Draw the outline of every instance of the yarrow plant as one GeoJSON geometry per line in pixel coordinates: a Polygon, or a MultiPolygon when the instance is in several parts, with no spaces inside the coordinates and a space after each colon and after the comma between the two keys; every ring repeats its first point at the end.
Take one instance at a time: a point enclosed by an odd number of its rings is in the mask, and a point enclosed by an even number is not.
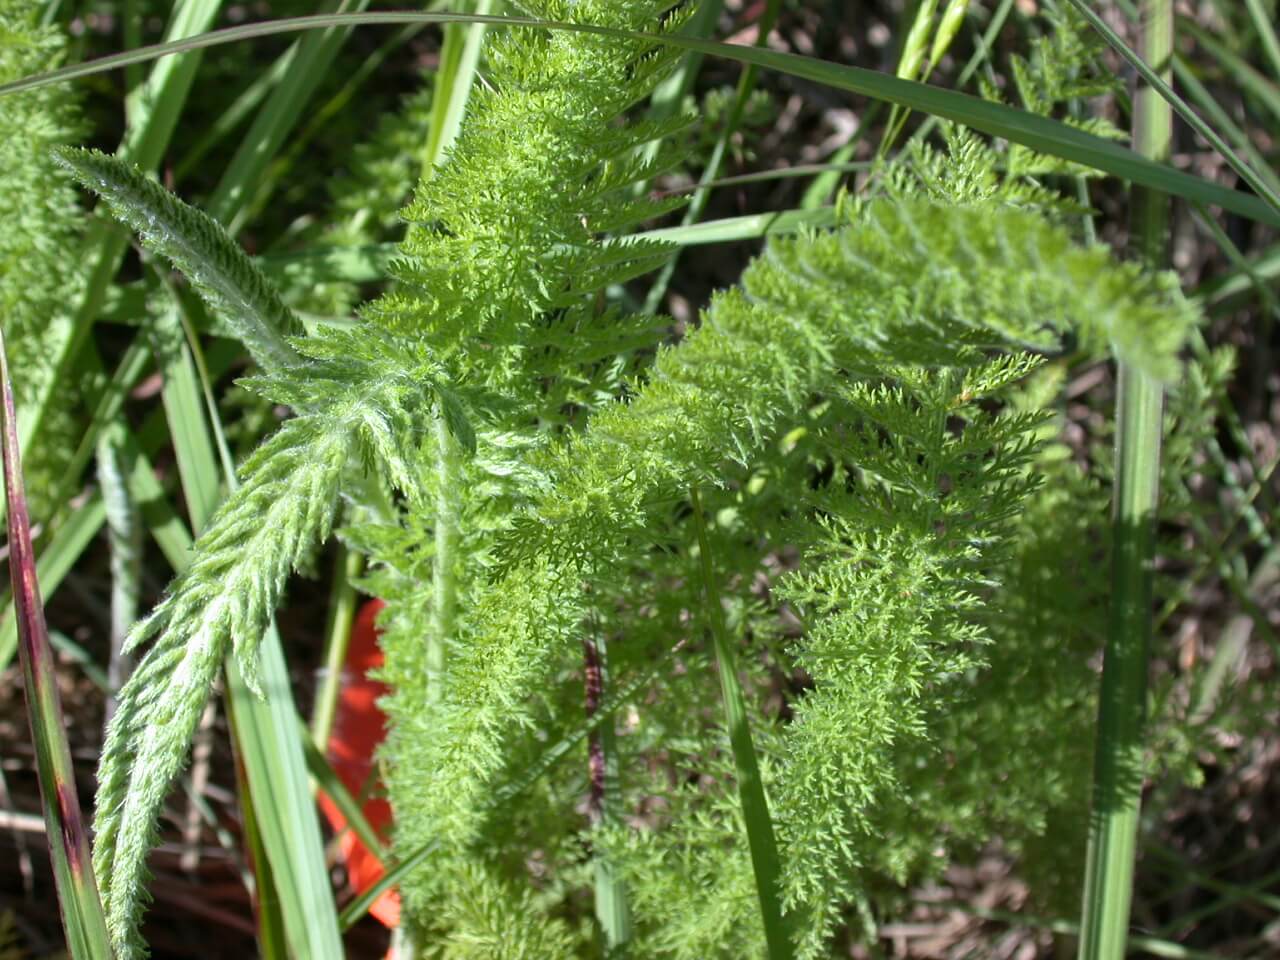
{"type": "MultiPolygon", "coordinates": [[[[682,62],[663,38],[684,29],[693,10],[637,0],[528,0],[519,12],[537,19],[611,27],[605,34],[515,26],[491,34],[457,139],[417,183],[384,295],[361,306],[351,324],[304,323],[224,228],[124,161],[92,150],[58,149],[57,169],[96,193],[150,254],[174,265],[257,367],[241,386],[292,413],[238,467],[239,484],[196,540],[189,564],[127,640],[142,659],[120,693],[100,761],[93,858],[113,947],[121,959],[145,954],[140,928],[159,813],[228,653],[250,689],[264,697],[259,647],[289,580],[332,535],[368,562],[361,587],[380,598],[389,735],[378,759],[395,819],[392,859],[418,864],[399,878],[405,935],[422,957],[821,957],[840,936],[869,936],[903,890],[998,836],[1013,849],[1084,844],[1079,830],[1046,839],[1050,819],[1079,813],[1087,788],[1095,629],[1106,595],[1088,560],[1096,527],[1069,504],[1103,505],[1098,492],[1056,444],[1060,377],[1070,358],[1114,356],[1158,382],[1177,382],[1180,350],[1200,318],[1174,279],[1082,242],[1070,224],[1081,209],[1032,178],[1079,171],[1021,147],[1004,155],[961,128],[944,128],[945,150],[916,145],[882,166],[861,196],[841,194],[828,226],[774,239],[677,339],[670,319],[630,308],[625,288],[667,262],[677,247],[637,233],[683,201],[649,196],[648,183],[683,164],[693,113],[645,120],[636,109],[682,62]],[[1019,735],[1038,746],[1011,753],[1000,745],[1019,735]]],[[[1070,70],[1036,77],[1022,64],[1014,71],[1029,108],[1047,110],[1091,87],[1070,70]]],[[[1055,63],[1088,54],[1065,41],[1036,55],[1055,63]]],[[[964,5],[948,4],[944,24],[953,36],[964,5]]]]}

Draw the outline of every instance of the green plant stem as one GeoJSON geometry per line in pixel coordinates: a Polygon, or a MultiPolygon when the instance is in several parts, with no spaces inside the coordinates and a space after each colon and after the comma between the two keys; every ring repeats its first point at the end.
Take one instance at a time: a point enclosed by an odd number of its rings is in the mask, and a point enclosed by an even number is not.
{"type": "MultiPolygon", "coordinates": [[[[408,875],[436,850],[436,843],[430,843],[420,848],[387,870],[375,884],[347,905],[339,915],[338,921],[340,930],[345,932],[363,917],[382,893],[396,885],[402,879],[408,875]]],[[[403,928],[397,928],[397,936],[403,928]]]]}
{"type": "Polygon", "coordinates": [[[729,639],[719,592],[716,588],[705,519],[698,490],[692,487],[690,492],[698,541],[707,617],[713,640],[726,720],[737,773],[738,789],[748,840],[770,960],[791,960],[793,951],[782,915],[780,892],[780,862],[773,826],[752,740],[743,691],[738,677],[735,653],[729,639]]]}
{"type": "MultiPolygon", "coordinates": [[[[1151,377],[1121,361],[1118,372],[1117,425],[1117,470],[1113,518],[1114,531],[1111,609],[1100,699],[1094,785],[1079,953],[1081,960],[1118,960],[1125,955],[1141,802],[1148,660],[1152,619],[1154,527],[1158,493],[1163,394],[1161,385],[1151,377]]],[[[1132,237],[1135,253],[1154,266],[1166,262],[1170,198],[1156,191],[1133,189],[1132,237]]],[[[1134,142],[1138,152],[1162,163],[1170,154],[1173,112],[1159,93],[1148,85],[1137,93],[1134,116],[1134,142]]],[[[1173,47],[1173,6],[1171,0],[1148,0],[1142,19],[1142,57],[1167,70],[1173,47]]]]}
{"type": "Polygon", "coordinates": [[[106,509],[111,575],[111,590],[108,685],[103,724],[107,728],[116,706],[116,695],[132,669],[132,657],[122,652],[129,629],[136,620],[141,582],[143,531],[141,515],[129,489],[122,435],[125,427],[117,422],[111,425],[101,436],[98,448],[98,479],[106,509]]]}
{"type": "Polygon", "coordinates": [[[443,699],[448,643],[455,629],[458,586],[457,579],[458,513],[460,473],[459,450],[443,416],[437,416],[435,423],[437,446],[437,501],[433,579],[435,605],[432,616],[432,630],[427,639],[426,669],[429,701],[435,703],[443,699]]]}
{"type": "Polygon", "coordinates": [[[326,631],[327,640],[324,671],[313,709],[310,731],[313,743],[322,753],[326,750],[331,732],[342,681],[343,668],[349,644],[350,633],[355,613],[357,597],[352,581],[360,575],[363,565],[363,556],[340,545],[334,565],[334,585],[326,631]]]}
{"type": "MultiPolygon", "coordinates": [[[[459,509],[461,500],[459,448],[443,415],[438,415],[434,426],[437,445],[437,479],[433,577],[434,599],[431,633],[426,640],[427,701],[434,704],[442,701],[446,682],[447,647],[455,629],[458,598],[457,559],[459,509]]],[[[429,180],[456,139],[478,66],[479,46],[484,30],[483,22],[464,27],[456,23],[450,25],[441,67],[437,74],[430,135],[424,147],[422,177],[429,180]]],[[[487,14],[491,5],[488,0],[478,0],[477,6],[482,14],[487,14]]]]}
{"type": "Polygon", "coordinates": [[[37,576],[21,470],[14,404],[3,338],[0,334],[0,390],[2,394],[4,482],[7,502],[9,569],[15,603],[23,681],[57,895],[70,956],[75,960],[111,960],[110,942],[101,901],[91,865],[90,846],[76,788],[75,779],[37,576]]]}
{"type": "MultiPolygon", "coordinates": [[[[937,5],[937,0],[920,0],[913,8],[905,5],[896,35],[906,34],[905,41],[899,53],[896,75],[901,79],[916,80],[924,61],[924,54],[937,5]],[[907,22],[908,15],[911,19],[909,26],[907,22]]],[[[884,132],[875,154],[877,162],[884,161],[911,113],[894,103],[884,132]]]]}

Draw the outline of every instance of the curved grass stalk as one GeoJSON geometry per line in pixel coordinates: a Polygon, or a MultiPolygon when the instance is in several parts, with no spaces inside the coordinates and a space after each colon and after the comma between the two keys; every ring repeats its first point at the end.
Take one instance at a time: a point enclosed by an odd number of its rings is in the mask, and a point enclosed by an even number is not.
{"type": "Polygon", "coordinates": [[[1192,201],[1216,206],[1260,222],[1280,227],[1280,211],[1268,202],[1152,161],[1140,153],[1053,120],[969,95],[881,74],[875,71],[772,50],[740,46],[673,34],[657,35],[590,24],[468,14],[367,13],[340,15],[315,15],[221,29],[191,39],[159,44],[51,71],[0,86],[0,96],[118,68],[166,55],[264,36],[338,26],[423,23],[485,23],[494,26],[526,26],[575,31],[662,43],[692,52],[736,60],[936,116],[1015,143],[1192,201]]]}

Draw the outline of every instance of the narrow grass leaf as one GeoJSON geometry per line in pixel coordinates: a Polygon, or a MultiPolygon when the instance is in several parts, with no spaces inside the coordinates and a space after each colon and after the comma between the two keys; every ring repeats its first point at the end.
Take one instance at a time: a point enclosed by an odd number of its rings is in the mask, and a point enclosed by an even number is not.
{"type": "MultiPolygon", "coordinates": [[[[325,657],[319,686],[315,693],[310,730],[310,743],[322,751],[329,742],[342,684],[343,668],[350,640],[350,632],[356,616],[357,595],[353,583],[363,569],[363,555],[340,544],[335,558],[333,583],[331,589],[325,635],[325,657]]],[[[309,766],[312,758],[308,752],[307,756],[309,766]]]]}
{"type": "MultiPolygon", "coordinates": [[[[120,158],[145,170],[154,170],[166,150],[192,84],[201,56],[194,52],[157,61],[127,112],[128,125],[118,151],[120,158]]],[[[50,380],[51,389],[70,379],[89,338],[89,334],[128,245],[127,234],[107,221],[95,221],[88,232],[82,257],[87,279],[65,337],[57,346],[57,355],[52,360],[56,373],[50,380]]],[[[221,0],[177,0],[165,36],[165,42],[180,44],[206,32],[222,6],[221,0]]],[[[20,440],[24,453],[41,433],[43,420],[52,402],[52,393],[47,393],[34,406],[30,415],[24,418],[20,440]]],[[[155,58],[143,55],[131,62],[144,63],[155,58]]],[[[142,54],[146,47],[130,52],[142,54]]]]}
{"type": "Polygon", "coordinates": [[[1250,18],[1258,34],[1262,47],[1275,78],[1280,81],[1280,40],[1277,36],[1273,22],[1275,11],[1274,6],[1269,12],[1261,0],[1245,0],[1250,18]]]}
{"type": "MultiPolygon", "coordinates": [[[[340,960],[342,951],[334,905],[324,862],[319,823],[307,776],[303,750],[310,737],[300,734],[286,665],[277,631],[272,625],[267,631],[250,674],[241,669],[243,657],[232,654],[226,658],[229,708],[234,712],[237,743],[260,836],[270,868],[270,880],[292,954],[322,960],[340,960]]],[[[200,415],[172,435],[179,460],[202,464],[202,469],[217,472],[215,446],[225,448],[219,424],[200,415]]],[[[173,385],[187,394],[183,407],[199,413],[201,386],[195,378],[182,377],[173,385]]],[[[213,513],[211,508],[206,515],[192,515],[194,531],[202,530],[213,513]]],[[[183,355],[188,355],[194,344],[183,345],[183,355]]],[[[234,489],[235,477],[227,477],[234,489]]]]}
{"type": "MultiPolygon", "coordinates": [[[[465,24],[449,24],[445,26],[440,65],[436,73],[432,104],[432,116],[422,164],[424,173],[438,165],[457,136],[477,72],[485,26],[481,23],[465,24]]],[[[493,9],[493,0],[476,0],[473,6],[475,14],[488,15],[493,9]]]]}
{"type": "Polygon", "coordinates": [[[1253,96],[1280,122],[1280,76],[1274,81],[1268,78],[1211,34],[1201,29],[1199,25],[1188,19],[1180,19],[1178,23],[1179,29],[1193,36],[1198,44],[1211,54],[1242,89],[1253,96]]]}
{"type": "Polygon", "coordinates": [[[206,155],[229,136],[265,99],[273,88],[288,74],[298,48],[294,44],[267,69],[261,72],[239,96],[211,123],[207,125],[204,134],[173,168],[173,184],[181,183],[192,171],[197,169],[206,155]]]}
{"type": "MultiPolygon", "coordinates": [[[[103,756],[100,793],[116,801],[107,811],[100,810],[95,857],[111,875],[104,883],[113,937],[123,956],[135,956],[139,946],[136,934],[145,879],[143,866],[154,828],[155,812],[168,782],[178,769],[190,734],[216,675],[220,656],[207,636],[164,636],[150,649],[123,692],[103,756]],[[158,701],[151,694],[159,683],[168,683],[168,697],[158,701]]],[[[277,900],[291,955],[337,960],[342,954],[336,916],[323,858],[319,826],[298,738],[296,714],[278,636],[270,629],[260,644],[260,686],[267,694],[265,701],[251,693],[236,656],[226,656],[229,702],[257,826],[270,870],[259,874],[260,896],[277,900]]],[[[202,415],[172,436],[179,458],[217,475],[211,426],[202,415]]],[[[185,408],[199,412],[202,402],[195,378],[179,377],[170,386],[188,392],[185,408]]],[[[209,506],[202,504],[191,512],[196,530],[208,519],[209,506]]],[[[264,941],[275,934],[263,930],[264,941]]],[[[194,350],[194,341],[181,349],[194,350]]]]}
{"type": "Polygon", "coordinates": [[[355,799],[319,748],[307,736],[302,739],[305,760],[308,771],[315,778],[318,788],[326,794],[342,814],[348,826],[366,848],[385,863],[390,855],[386,844],[373,829],[364,815],[362,807],[355,799]]]}
{"type": "Polygon", "coordinates": [[[770,960],[791,960],[793,949],[782,914],[781,893],[781,867],[774,830],[753,744],[743,691],[738,677],[736,656],[729,638],[720,592],[715,585],[713,566],[705,519],[698,490],[692,488],[691,497],[699,550],[706,622],[712,637],[723,700],[724,715],[735,763],[738,790],[756,884],[761,916],[770,960]]]}
{"type": "MultiPolygon", "coordinates": [[[[347,247],[310,248],[286,254],[275,254],[261,257],[257,262],[268,278],[277,278],[290,285],[304,285],[333,281],[364,283],[384,280],[398,249],[394,243],[347,247]]],[[[654,241],[686,246],[706,245],[795,233],[805,229],[819,229],[835,223],[834,207],[827,206],[814,209],[797,209],[725,218],[687,225],[655,229],[634,234],[619,242],[654,241]]]]}
{"type": "MultiPolygon", "coordinates": [[[[712,182],[717,179],[731,139],[738,131],[750,97],[755,88],[758,69],[749,63],[739,77],[732,105],[722,124],[714,146],[701,174],[698,185],[682,218],[681,226],[687,227],[699,221],[710,199],[712,182]]],[[[668,259],[653,282],[646,297],[644,312],[651,314],[658,310],[678,262],[678,252],[668,259]]],[[[756,46],[763,47],[778,18],[780,11],[780,0],[768,0],[757,25],[756,46]]]]}
{"type": "Polygon", "coordinates": [[[302,751],[309,740],[300,724],[289,685],[289,673],[277,631],[273,624],[261,641],[259,671],[265,700],[249,691],[234,655],[226,659],[229,698],[236,716],[238,748],[246,770],[252,800],[286,932],[293,956],[330,960],[342,960],[344,952],[322,847],[320,828],[302,751]]]}
{"type": "Polygon", "coordinates": [[[362,918],[382,894],[399,882],[401,878],[408,875],[428,857],[436,849],[436,844],[432,843],[421,848],[386,871],[376,883],[342,910],[338,919],[340,930],[346,932],[362,918]]]}
{"type": "Polygon", "coordinates": [[[1214,123],[1242,154],[1273,190],[1280,191],[1280,178],[1269,164],[1266,158],[1253,143],[1248,133],[1240,127],[1214,98],[1207,88],[1195,74],[1184,58],[1174,55],[1173,62],[1175,76],[1191,100],[1214,123]]]}
{"type": "Polygon", "coordinates": [[[132,659],[123,650],[129,630],[137,617],[142,579],[143,524],[137,502],[130,492],[124,425],[118,421],[99,438],[97,459],[97,476],[105,507],[109,549],[111,584],[107,698],[104,713],[104,725],[108,724],[116,706],[115,695],[132,669],[132,659]]]}
{"type": "MultiPolygon", "coordinates": [[[[347,24],[308,34],[290,49],[296,51],[287,71],[244,136],[207,205],[209,217],[227,226],[230,234],[235,235],[244,224],[246,205],[268,165],[276,155],[288,134],[305,114],[304,108],[322,81],[330,74],[334,57],[349,34],[351,25],[347,24]]],[[[329,5],[338,14],[362,11],[368,6],[368,0],[339,0],[329,5]]]]}

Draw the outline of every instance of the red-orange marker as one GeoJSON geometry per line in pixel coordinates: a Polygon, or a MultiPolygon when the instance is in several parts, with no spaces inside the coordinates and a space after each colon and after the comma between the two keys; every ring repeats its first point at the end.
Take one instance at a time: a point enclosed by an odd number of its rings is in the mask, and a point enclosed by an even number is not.
{"type": "MultiPolygon", "coordinates": [[[[363,805],[364,816],[375,832],[386,839],[393,815],[379,781],[369,782],[374,769],[373,756],[385,735],[385,717],[377,705],[378,699],[387,693],[387,685],[368,677],[368,672],[383,663],[375,621],[385,604],[376,598],[364,604],[359,611],[353,626],[327,751],[329,761],[348,791],[355,797],[363,792],[376,794],[363,805]]],[[[339,850],[351,883],[358,896],[373,887],[385,873],[383,862],[347,826],[346,820],[330,798],[321,791],[318,800],[322,811],[339,838],[339,850]]],[[[368,911],[390,929],[398,926],[400,916],[400,899],[397,889],[391,888],[380,895],[368,911]]]]}

